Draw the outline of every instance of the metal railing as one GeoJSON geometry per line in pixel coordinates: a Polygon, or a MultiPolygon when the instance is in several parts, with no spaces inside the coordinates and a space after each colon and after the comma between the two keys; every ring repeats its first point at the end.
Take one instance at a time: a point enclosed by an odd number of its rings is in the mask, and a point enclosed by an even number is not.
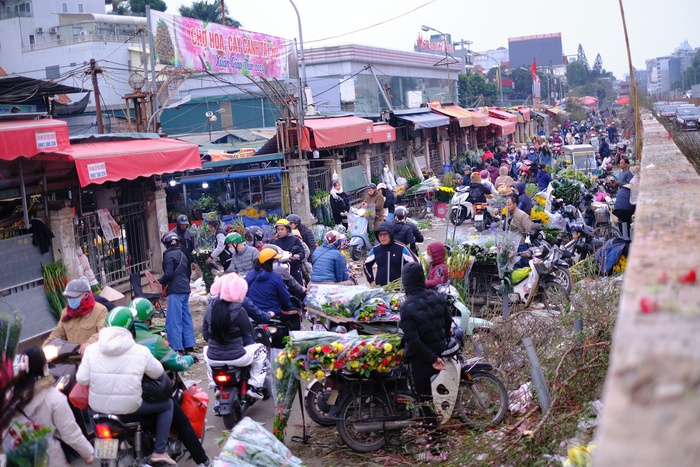
{"type": "Polygon", "coordinates": [[[67,38],[63,38],[51,41],[44,42],[26,45],[23,45],[22,50],[24,52],[41,50],[75,44],[95,41],[108,42],[115,42],[122,43],[128,41],[139,45],[138,38],[134,39],[134,35],[108,35],[88,33],[89,34],[75,36],[67,38]]]}
{"type": "Polygon", "coordinates": [[[119,226],[118,236],[109,242],[104,237],[97,212],[87,213],[77,218],[74,222],[74,231],[76,243],[76,248],[81,248],[88,258],[90,265],[99,281],[104,286],[111,286],[129,281],[129,272],[143,271],[151,268],[151,264],[147,241],[145,208],[142,202],[119,205],[108,210],[119,226]]]}

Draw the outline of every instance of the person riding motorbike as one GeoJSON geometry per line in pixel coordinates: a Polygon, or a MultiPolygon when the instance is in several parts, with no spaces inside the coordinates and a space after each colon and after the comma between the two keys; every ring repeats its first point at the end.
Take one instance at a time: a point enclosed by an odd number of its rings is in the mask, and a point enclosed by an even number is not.
{"type": "Polygon", "coordinates": [[[260,227],[256,226],[252,226],[247,229],[245,233],[246,243],[250,246],[254,247],[259,251],[264,247],[265,243],[263,242],[264,236],[264,232],[260,227]]]}
{"type": "Polygon", "coordinates": [[[263,388],[267,371],[267,350],[264,345],[257,343],[250,345],[244,345],[243,335],[252,334],[253,329],[247,314],[241,304],[248,291],[248,283],[236,274],[226,274],[222,280],[219,297],[210,302],[206,310],[202,326],[202,334],[208,345],[204,352],[209,374],[211,379],[211,366],[222,365],[226,364],[241,367],[250,366],[247,395],[256,399],[264,399],[263,388]]]}
{"type": "Polygon", "coordinates": [[[226,233],[218,220],[214,219],[207,222],[211,233],[215,237],[214,242],[213,249],[206,261],[206,264],[211,268],[214,273],[218,273],[219,269],[216,263],[217,258],[222,265],[225,272],[230,263],[231,253],[226,249],[225,241],[226,233]]]}
{"type": "Polygon", "coordinates": [[[407,209],[400,205],[395,211],[394,221],[390,223],[394,229],[393,234],[394,240],[399,242],[409,247],[412,251],[415,246],[416,239],[414,233],[406,219],[408,214],[407,209]]]}
{"type": "Polygon", "coordinates": [[[98,340],[98,333],[104,326],[108,311],[104,305],[97,303],[87,280],[83,279],[75,279],[68,283],[63,294],[67,299],[67,305],[63,310],[58,323],[43,343],[42,347],[48,345],[53,339],[61,339],[74,344],[80,344],[79,354],[84,354],[86,347],[98,340]]]}
{"type": "Polygon", "coordinates": [[[108,314],[104,329],[100,329],[98,342],[86,348],[76,375],[77,382],[89,387],[89,405],[95,412],[104,413],[144,415],[153,415],[156,419],[156,431],[153,452],[150,457],[151,462],[161,462],[172,465],[177,464],[166,452],[167,442],[173,415],[173,399],[168,399],[162,402],[147,402],[142,399],[142,380],[145,375],[157,380],[164,372],[163,367],[147,348],[136,344],[134,337],[134,325],[135,321],[132,309],[125,307],[116,307],[108,314]]]}
{"type": "MultiPolygon", "coordinates": [[[[133,311],[135,319],[134,327],[136,343],[145,346],[155,358],[159,360],[166,371],[180,372],[188,369],[194,362],[194,357],[187,355],[183,356],[174,351],[164,339],[159,335],[150,331],[151,319],[155,311],[153,304],[145,298],[136,298],[128,305],[133,311]]],[[[187,416],[177,402],[173,399],[173,410],[172,427],[178,434],[181,441],[196,463],[200,466],[208,466],[210,461],[187,416]]]]}
{"type": "Polygon", "coordinates": [[[292,230],[289,222],[285,219],[279,219],[275,225],[277,234],[277,238],[270,243],[278,246],[291,254],[291,260],[290,264],[291,268],[290,274],[301,284],[304,284],[302,270],[302,261],[305,257],[304,249],[300,240],[292,234],[292,230]]]}
{"type": "Polygon", "coordinates": [[[407,221],[408,215],[408,211],[405,207],[401,206],[395,210],[395,212],[394,239],[407,245],[415,255],[418,255],[418,249],[415,243],[423,243],[425,239],[421,231],[415,223],[407,221]],[[412,232],[413,241],[409,241],[408,243],[402,241],[396,234],[398,225],[400,223],[408,228],[412,232]]]}
{"type": "Polygon", "coordinates": [[[37,347],[29,347],[19,354],[19,368],[17,376],[17,382],[13,390],[16,395],[21,393],[22,397],[18,411],[31,422],[45,426],[55,426],[53,436],[49,436],[47,448],[52,467],[68,467],[69,464],[61,447],[60,440],[72,448],[83,458],[86,464],[91,465],[94,461],[92,444],[85,437],[75,419],[67,398],[55,385],[54,377],[48,374],[47,360],[43,351],[37,347]]]}
{"type": "Polygon", "coordinates": [[[290,295],[280,275],[273,272],[273,264],[283,256],[275,249],[266,247],[261,251],[253,270],[249,272],[245,279],[248,285],[248,298],[262,311],[272,311],[276,317],[288,321],[290,325],[290,330],[300,330],[300,321],[298,319],[292,319],[282,312],[283,310],[287,311],[294,310],[290,300],[290,295]]]}
{"type": "Polygon", "coordinates": [[[372,248],[364,263],[364,270],[367,281],[371,286],[378,285],[385,285],[401,277],[401,269],[405,263],[414,262],[414,257],[407,246],[394,240],[393,226],[390,223],[384,222],[379,225],[376,231],[379,244],[372,248]],[[373,271],[375,262],[377,266],[376,277],[373,271]]]}
{"type": "Polygon", "coordinates": [[[346,259],[339,250],[340,245],[346,236],[336,231],[332,230],[325,234],[325,242],[312,254],[311,259],[313,266],[311,277],[311,282],[331,282],[338,283],[349,280],[349,276],[346,259]]]}
{"type": "Polygon", "coordinates": [[[253,267],[254,262],[258,259],[259,251],[255,248],[245,243],[243,237],[237,232],[231,232],[225,238],[225,243],[232,255],[229,266],[226,270],[226,272],[235,272],[244,277],[253,267]]]}
{"type": "Polygon", "coordinates": [[[470,203],[485,203],[487,200],[486,195],[490,194],[490,190],[486,188],[486,186],[480,181],[482,180],[479,172],[474,172],[470,177],[469,191],[469,195],[467,199],[470,203]]]}
{"type": "Polygon", "coordinates": [[[296,214],[291,214],[286,217],[286,219],[289,223],[291,230],[298,230],[301,235],[301,239],[303,243],[307,246],[312,255],[317,246],[313,233],[307,226],[303,225],[300,217],[296,214]]]}
{"type": "Polygon", "coordinates": [[[290,274],[290,264],[291,254],[285,251],[276,245],[268,244],[263,248],[271,248],[281,255],[282,257],[273,262],[273,272],[277,274],[282,278],[283,282],[290,294],[303,302],[307,288],[303,286],[290,274]]]}

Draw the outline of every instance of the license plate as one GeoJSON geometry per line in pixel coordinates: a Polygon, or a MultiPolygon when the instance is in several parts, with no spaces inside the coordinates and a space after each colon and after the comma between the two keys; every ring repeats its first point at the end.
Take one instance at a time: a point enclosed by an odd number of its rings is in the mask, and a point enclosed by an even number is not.
{"type": "Polygon", "coordinates": [[[475,221],[482,221],[483,219],[483,214],[476,214],[474,218],[475,221]]]}
{"type": "Polygon", "coordinates": [[[94,457],[101,459],[115,459],[117,458],[119,443],[119,439],[104,439],[96,438],[94,443],[95,449],[94,457]]]}

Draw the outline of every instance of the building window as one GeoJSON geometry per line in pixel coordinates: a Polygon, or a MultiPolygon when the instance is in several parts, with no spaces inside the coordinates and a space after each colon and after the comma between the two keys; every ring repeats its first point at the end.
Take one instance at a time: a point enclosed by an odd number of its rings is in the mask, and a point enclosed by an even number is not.
{"type": "Polygon", "coordinates": [[[82,3],[81,5],[79,2],[78,7],[78,11],[79,13],[83,13],[84,12],[84,8],[82,3]]]}
{"type": "Polygon", "coordinates": [[[56,65],[54,66],[49,66],[45,67],[46,79],[55,79],[59,78],[60,74],[60,66],[56,65]]]}
{"type": "Polygon", "coordinates": [[[62,11],[63,13],[67,13],[68,11],[68,4],[66,3],[62,3],[62,11]]]}

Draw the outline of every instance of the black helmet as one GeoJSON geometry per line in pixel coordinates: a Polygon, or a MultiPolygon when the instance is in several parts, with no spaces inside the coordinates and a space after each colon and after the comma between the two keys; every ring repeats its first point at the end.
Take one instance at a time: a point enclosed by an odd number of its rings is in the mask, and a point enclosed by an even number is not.
{"type": "Polygon", "coordinates": [[[572,220],[576,218],[577,216],[577,209],[572,205],[567,205],[564,209],[564,217],[566,217],[572,220]]]}
{"type": "Polygon", "coordinates": [[[184,225],[189,225],[189,221],[187,216],[184,214],[182,214],[178,216],[177,220],[177,224],[184,225]]]}
{"type": "Polygon", "coordinates": [[[178,244],[179,240],[179,238],[177,234],[173,232],[169,232],[164,235],[163,236],[161,240],[163,244],[167,247],[173,246],[178,244]]]}
{"type": "Polygon", "coordinates": [[[377,185],[374,183],[369,183],[366,188],[369,189],[375,189],[375,190],[377,189],[377,185]]]}
{"type": "Polygon", "coordinates": [[[395,208],[395,212],[394,213],[395,219],[401,221],[406,219],[408,215],[408,211],[405,207],[401,206],[399,206],[395,208]]]}
{"type": "Polygon", "coordinates": [[[301,217],[296,214],[291,214],[287,216],[286,219],[288,222],[298,224],[296,225],[301,225],[301,217]]]}
{"type": "Polygon", "coordinates": [[[264,234],[262,229],[258,226],[252,226],[247,229],[246,233],[251,235],[254,241],[263,241],[264,234]]]}

